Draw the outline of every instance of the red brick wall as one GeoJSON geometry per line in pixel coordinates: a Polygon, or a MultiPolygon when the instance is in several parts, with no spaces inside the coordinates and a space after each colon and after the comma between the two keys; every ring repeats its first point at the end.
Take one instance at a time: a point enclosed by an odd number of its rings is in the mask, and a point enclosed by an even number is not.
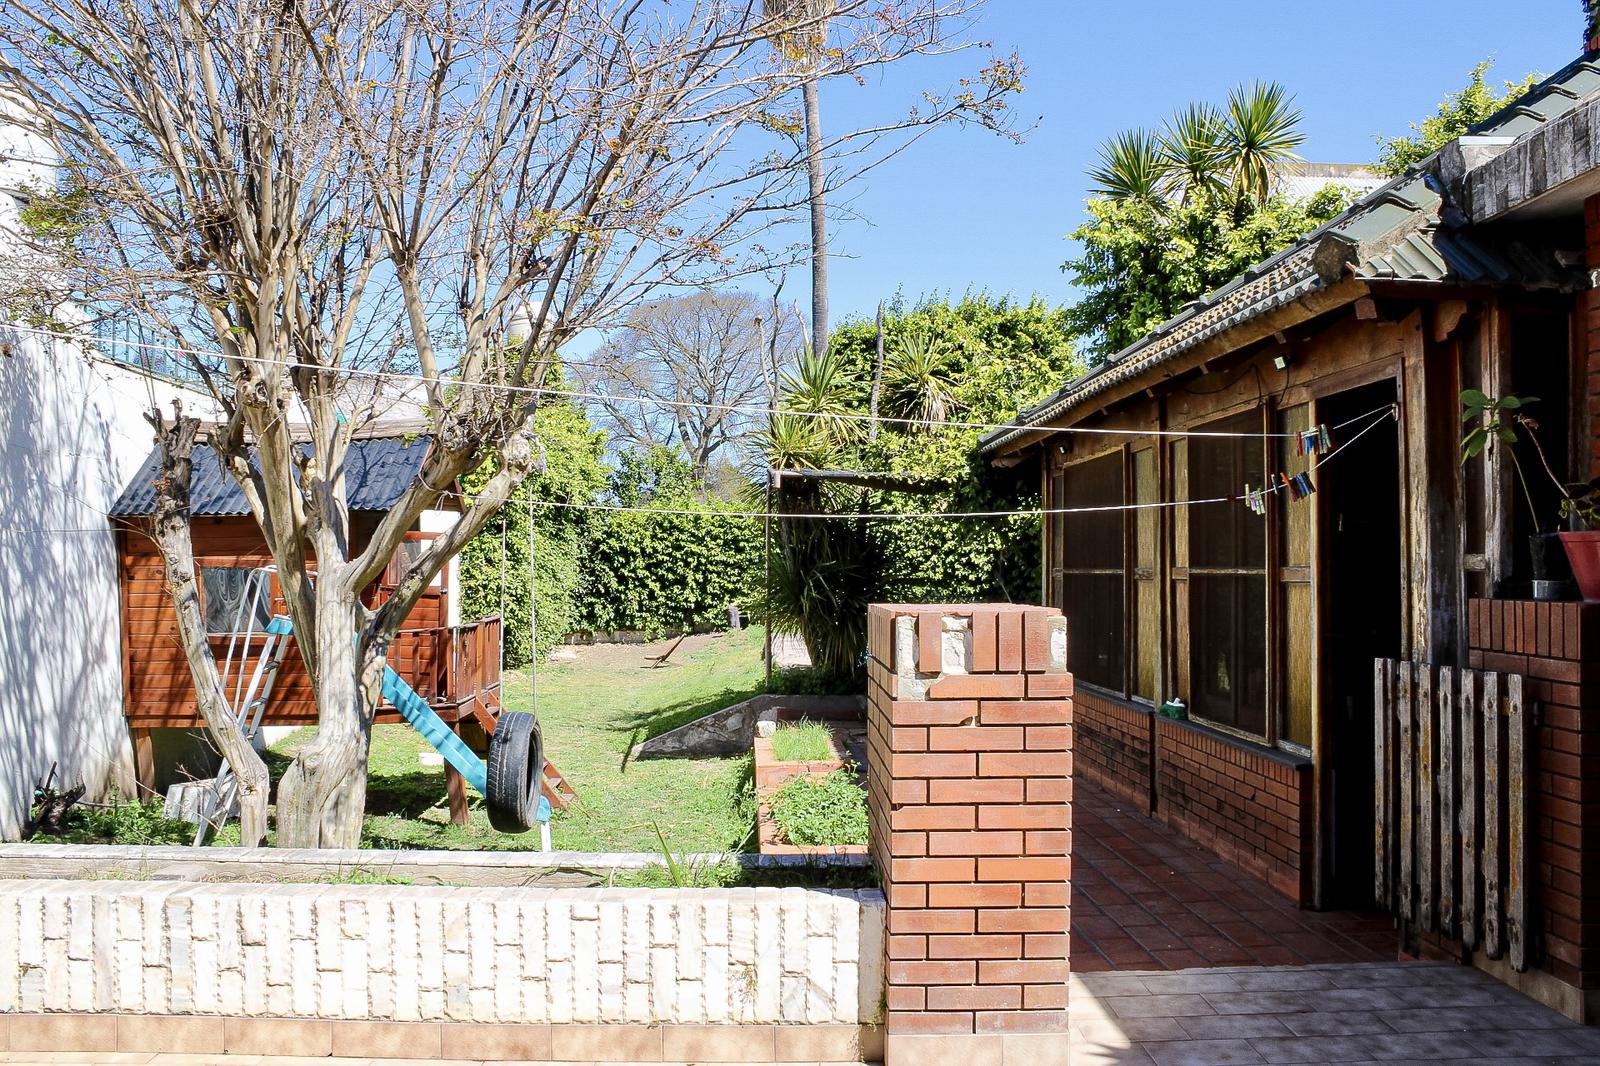
{"type": "Polygon", "coordinates": [[[1311,902],[1312,841],[1311,774],[1309,765],[1237,743],[1193,724],[1157,716],[1156,721],[1156,817],[1228,861],[1261,878],[1304,907],[1311,902]]]}
{"type": "Polygon", "coordinates": [[[1535,750],[1530,757],[1535,773],[1533,861],[1544,955],[1540,967],[1571,986],[1586,990],[1600,988],[1600,731],[1592,722],[1600,703],[1600,604],[1474,601],[1469,605],[1469,666],[1524,675],[1525,698],[1539,704],[1535,750]],[[1592,723],[1584,729],[1583,715],[1589,714],[1592,723]]]}
{"type": "Polygon", "coordinates": [[[971,1066],[1001,1066],[1002,1060],[1066,1066],[1072,750],[1072,682],[1065,670],[1065,622],[1054,609],[979,605],[943,607],[873,606],[869,613],[869,795],[872,852],[888,899],[886,1066],[959,1058],[971,1066]],[[950,648],[951,619],[959,629],[950,648]]]}
{"type": "Polygon", "coordinates": [[[1077,774],[1136,805],[1137,809],[1148,814],[1152,809],[1152,760],[1154,741],[1153,711],[1105,697],[1088,689],[1079,689],[1074,698],[1075,740],[1074,759],[1077,774]]]}

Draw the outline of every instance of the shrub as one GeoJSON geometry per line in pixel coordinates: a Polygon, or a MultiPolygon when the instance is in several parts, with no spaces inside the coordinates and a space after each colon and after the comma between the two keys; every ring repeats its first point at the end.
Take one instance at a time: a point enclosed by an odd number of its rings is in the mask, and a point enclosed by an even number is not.
{"type": "Polygon", "coordinates": [[[804,721],[779,725],[771,739],[774,756],[779,761],[819,762],[835,758],[830,729],[822,723],[804,721]]]}
{"type": "Polygon", "coordinates": [[[796,778],[779,790],[772,801],[772,814],[785,842],[802,846],[864,845],[867,841],[868,825],[866,794],[850,769],[841,769],[824,776],[804,776],[796,778]]]}

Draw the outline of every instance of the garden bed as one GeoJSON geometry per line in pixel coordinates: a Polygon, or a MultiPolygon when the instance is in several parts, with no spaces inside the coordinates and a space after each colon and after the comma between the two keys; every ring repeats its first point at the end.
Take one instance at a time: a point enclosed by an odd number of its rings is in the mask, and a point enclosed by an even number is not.
{"type": "Polygon", "coordinates": [[[778,709],[773,732],[758,732],[753,742],[759,848],[764,856],[865,856],[866,725],[858,714],[822,718],[790,709],[778,709]]]}

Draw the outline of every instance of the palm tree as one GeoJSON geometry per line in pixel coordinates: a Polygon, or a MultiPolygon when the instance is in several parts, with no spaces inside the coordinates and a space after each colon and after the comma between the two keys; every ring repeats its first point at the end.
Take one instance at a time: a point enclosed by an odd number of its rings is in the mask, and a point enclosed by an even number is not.
{"type": "Polygon", "coordinates": [[[1238,205],[1251,198],[1258,204],[1270,197],[1277,173],[1285,163],[1298,159],[1295,150],[1307,139],[1301,129],[1302,113],[1292,106],[1293,98],[1282,84],[1257,82],[1247,86],[1240,85],[1231,92],[1224,118],[1223,140],[1224,156],[1238,205]]]}
{"type": "Polygon", "coordinates": [[[790,27],[778,37],[779,47],[803,64],[804,78],[802,86],[812,252],[812,340],[818,351],[825,354],[829,344],[828,253],[825,190],[826,182],[816,68],[827,38],[828,21],[836,9],[836,0],[763,0],[765,16],[790,27]]]}
{"type": "Polygon", "coordinates": [[[1196,193],[1219,193],[1225,186],[1224,174],[1227,164],[1226,124],[1221,113],[1212,105],[1196,102],[1179,111],[1168,121],[1160,137],[1161,164],[1169,181],[1179,187],[1182,202],[1188,203],[1196,193]]]}
{"type": "Polygon", "coordinates": [[[1156,136],[1145,130],[1129,130],[1118,134],[1101,146],[1099,163],[1090,169],[1089,174],[1094,183],[1093,192],[1117,202],[1139,202],[1160,208],[1168,176],[1164,163],[1161,143],[1156,136]]]}

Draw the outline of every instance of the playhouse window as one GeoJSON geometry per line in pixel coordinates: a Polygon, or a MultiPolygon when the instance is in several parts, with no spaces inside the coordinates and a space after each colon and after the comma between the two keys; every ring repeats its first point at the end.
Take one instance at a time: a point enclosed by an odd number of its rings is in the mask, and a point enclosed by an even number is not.
{"type": "MultiPolygon", "coordinates": [[[[1069,667],[1078,678],[1118,692],[1126,691],[1126,643],[1125,620],[1126,572],[1124,513],[1118,510],[1082,510],[1061,515],[1063,561],[1060,602],[1070,626],[1069,667]]],[[[1058,506],[1068,509],[1119,507],[1125,503],[1123,454],[1119,451],[1068,468],[1058,506]]]]}
{"type": "Polygon", "coordinates": [[[252,579],[252,568],[203,566],[201,570],[202,596],[207,632],[211,634],[229,634],[243,631],[251,625],[259,633],[271,618],[268,589],[252,579]],[[246,602],[254,591],[254,602],[246,602]]]}

